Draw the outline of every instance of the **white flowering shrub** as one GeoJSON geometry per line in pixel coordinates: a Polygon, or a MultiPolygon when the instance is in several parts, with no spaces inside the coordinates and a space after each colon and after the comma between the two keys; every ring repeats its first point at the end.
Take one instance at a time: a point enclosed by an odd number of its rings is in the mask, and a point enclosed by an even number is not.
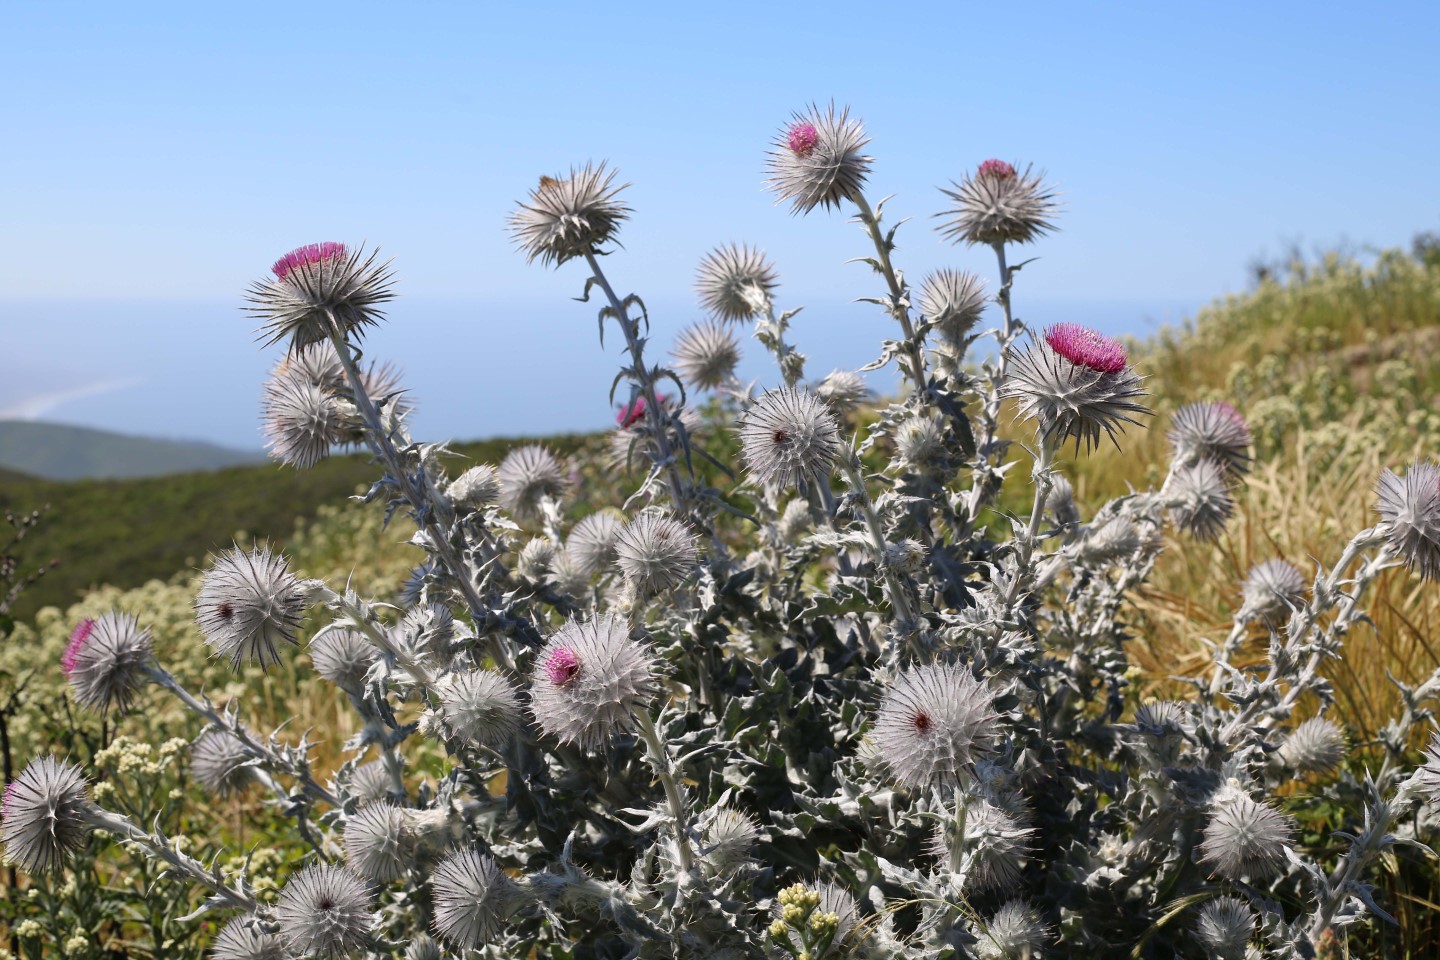
{"type": "Polygon", "coordinates": [[[601,264],[629,215],[615,171],[594,164],[542,180],[510,220],[521,253],[583,282],[582,299],[599,296],[599,332],[624,340],[626,360],[615,381],[622,408],[602,472],[636,477],[622,499],[580,512],[575,471],[539,444],[517,448],[499,464],[448,470],[444,446],[410,436],[407,397],[392,369],[361,360],[361,340],[391,298],[391,269],[375,252],[324,242],[287,253],[248,294],[264,340],[285,349],[265,389],[265,426],[275,458],[303,470],[342,444],[364,443],[380,473],[366,497],[414,523],[415,568],[393,594],[356,591],[374,577],[305,579],[276,551],[237,547],[214,559],[194,598],[194,616],[215,659],[242,671],[286,661],[304,634],[316,679],[357,717],[343,763],[321,776],[300,733],[252,729],[158,661],[143,610],[80,621],[60,664],[79,703],[113,714],[155,684],[205,724],[188,749],[189,776],[216,798],[256,792],[291,826],[301,863],[202,861],[68,759],[41,755],[6,788],[1,832],[9,861],[35,875],[60,870],[103,830],[171,881],[203,887],[218,960],[314,956],[619,958],[1312,957],[1356,926],[1390,920],[1369,882],[1378,863],[1428,839],[1440,800],[1440,739],[1417,769],[1412,747],[1428,726],[1440,676],[1401,692],[1405,708],[1365,756],[1325,714],[1333,699],[1325,677],[1379,572],[1402,562],[1426,580],[1440,575],[1440,469],[1424,461],[1377,478],[1376,521],[1310,574],[1274,558],[1237,585],[1233,628],[1183,698],[1139,703],[1126,650],[1135,628],[1128,601],[1149,577],[1168,525],[1200,541],[1223,533],[1253,462],[1255,432],[1236,406],[1206,398],[1169,417],[1170,467],[1162,482],[1083,514],[1055,460],[1064,446],[1082,455],[1150,427],[1143,376],[1120,343],[1074,323],[1030,331],[1016,313],[1019,250],[1052,232],[1060,210],[1043,175],[992,159],[946,190],[941,235],[995,252],[997,281],[941,269],[913,290],[893,261],[895,230],[866,196],[873,163],[861,123],[834,107],[796,114],[770,151],[771,187],[800,214],[825,206],[854,213],[893,333],[862,371],[898,366],[905,389],[861,424],[864,381],[845,370],[808,385],[772,264],[753,246],[723,246],[702,261],[696,286],[709,319],[680,336],[669,366],[647,358],[648,316],[639,296],[620,296],[601,264]],[[745,326],[777,362],[780,386],[760,393],[734,377],[745,326]],[[1315,802],[1341,811],[1347,827],[1318,850],[1303,843],[1300,816],[1315,802]]]}

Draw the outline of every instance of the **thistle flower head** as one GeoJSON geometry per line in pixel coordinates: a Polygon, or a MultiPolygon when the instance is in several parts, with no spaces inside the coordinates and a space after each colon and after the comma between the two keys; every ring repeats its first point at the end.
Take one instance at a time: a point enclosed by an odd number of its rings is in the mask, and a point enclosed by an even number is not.
{"type": "Polygon", "coordinates": [[[292,367],[286,371],[271,376],[264,388],[262,404],[262,427],[269,455],[278,462],[301,469],[309,469],[329,455],[330,450],[347,439],[348,429],[345,415],[333,395],[309,378],[302,368],[292,367]]]}
{"type": "Polygon", "coordinates": [[[1070,480],[1064,476],[1057,473],[1052,475],[1052,483],[1050,491],[1047,495],[1045,507],[1060,527],[1073,527],[1080,523],[1080,514],[1075,499],[1074,487],[1070,480]]]}
{"type": "Polygon", "coordinates": [[[941,425],[934,417],[922,415],[912,415],[900,423],[895,434],[896,449],[901,461],[912,468],[923,468],[944,452],[945,444],[941,425]]]}
{"type": "Polygon", "coordinates": [[[390,790],[391,778],[382,761],[377,760],[357,765],[351,773],[349,783],[351,794],[357,798],[362,805],[385,800],[390,790]]]}
{"type": "Polygon", "coordinates": [[[1169,438],[1176,459],[1182,462],[1191,462],[1206,459],[1213,460],[1222,465],[1230,475],[1239,476],[1248,471],[1250,461],[1251,431],[1243,416],[1230,404],[1222,402],[1188,404],[1180,408],[1173,416],[1169,438]]]}
{"type": "Polygon", "coordinates": [[[552,453],[542,446],[532,444],[519,447],[509,452],[498,469],[501,505],[518,517],[532,517],[538,515],[544,500],[561,498],[566,490],[567,478],[564,468],[552,453]]]}
{"type": "Polygon", "coordinates": [[[246,915],[233,918],[220,930],[210,948],[210,957],[214,960],[288,960],[289,955],[278,935],[268,932],[255,915],[246,915]]]}
{"type": "Polygon", "coordinates": [[[818,914],[829,914],[838,917],[838,922],[832,943],[839,944],[846,940],[855,928],[859,918],[858,904],[855,898],[848,890],[832,881],[826,881],[816,885],[814,889],[820,898],[814,912],[818,914]]]}
{"type": "Polygon", "coordinates": [[[1202,861],[1211,864],[1219,874],[1231,879],[1246,877],[1261,879],[1274,875],[1281,870],[1286,862],[1294,825],[1290,818],[1266,804],[1257,802],[1242,794],[1237,794],[1216,804],[1204,832],[1201,847],[1202,861]]]}
{"type": "Polygon", "coordinates": [[[61,662],[78,703],[88,708],[108,711],[112,706],[123,712],[128,710],[134,694],[146,682],[145,665],[151,650],[151,632],[147,629],[141,629],[136,618],[120,611],[111,611],[94,620],[84,619],[75,627],[61,662]]]}
{"type": "Polygon", "coordinates": [[[1078,544],[1076,550],[1077,558],[1090,563],[1112,563],[1121,561],[1133,555],[1143,544],[1142,534],[1132,519],[1124,515],[1114,517],[1100,525],[1089,528],[1078,544]]]}
{"type": "Polygon", "coordinates": [[[448,484],[446,489],[447,493],[455,503],[472,508],[482,507],[494,502],[500,497],[502,487],[496,469],[488,464],[481,464],[466,470],[448,484]]]}
{"type": "Polygon", "coordinates": [[[715,389],[726,383],[733,375],[740,358],[740,343],[724,324],[711,320],[689,327],[682,331],[672,350],[675,369],[685,381],[698,389],[715,389]]]}
{"type": "Polygon", "coordinates": [[[537,656],[530,687],[531,710],[541,730],[564,743],[575,743],[586,749],[600,748],[616,733],[630,729],[636,712],[646,708],[658,691],[658,665],[651,651],[644,645],[631,639],[625,620],[608,614],[586,621],[568,621],[551,638],[537,656]]]}
{"type": "Polygon", "coordinates": [[[204,733],[190,746],[190,771],[195,780],[209,792],[223,798],[243,788],[253,781],[254,775],[253,759],[242,743],[234,736],[223,730],[214,729],[204,733]]]}
{"type": "Polygon", "coordinates": [[[473,849],[454,852],[437,866],[431,878],[434,901],[434,927],[440,937],[460,950],[469,950],[487,943],[502,933],[506,920],[512,912],[517,891],[513,882],[500,869],[491,857],[473,849]]]}
{"type": "Polygon", "coordinates": [[[343,244],[330,242],[305,245],[281,257],[272,267],[274,278],[257,281],[247,290],[248,313],[258,319],[260,338],[270,345],[289,340],[291,352],[328,339],[332,333],[342,338],[359,337],[367,326],[374,325],[383,317],[379,306],[393,298],[390,262],[379,262],[378,251],[352,250],[343,244]]]}
{"type": "Polygon", "coordinates": [[[1408,568],[1419,572],[1425,580],[1440,580],[1440,463],[1414,461],[1403,478],[1388,469],[1382,473],[1377,486],[1377,510],[1388,526],[1386,534],[1390,549],[1402,558],[1408,568]]]}
{"type": "Polygon", "coordinates": [[[361,948],[368,942],[372,921],[373,898],[365,881],[344,867],[331,865],[311,865],[292,876],[280,892],[274,915],[279,924],[281,937],[290,952],[305,956],[342,957],[361,948]]]}
{"type": "Polygon", "coordinates": [[[979,321],[987,302],[984,281],[976,274],[950,269],[942,269],[927,276],[921,287],[918,304],[923,317],[935,326],[944,338],[956,346],[960,345],[979,321]]]}
{"type": "Polygon", "coordinates": [[[1217,461],[1206,459],[1176,469],[1172,475],[1170,491],[1178,502],[1171,509],[1171,517],[1178,527],[1202,541],[1211,541],[1219,537],[1233,512],[1235,506],[1225,468],[1217,461]]]}
{"type": "Polygon", "coordinates": [[[319,636],[310,643],[309,653],[312,664],[320,676],[336,684],[346,691],[359,691],[366,676],[378,657],[379,650],[359,632],[351,630],[333,630],[319,636]]]}
{"type": "Polygon", "coordinates": [[[544,583],[551,573],[560,549],[553,541],[543,537],[529,539],[517,556],[515,571],[518,577],[536,584],[544,583]]]}
{"type": "Polygon", "coordinates": [[[279,661],[277,644],[284,642],[294,645],[306,603],[306,593],[300,581],[290,572],[286,559],[262,546],[248,552],[236,547],[221,554],[204,577],[195,601],[198,624],[206,642],[221,656],[229,657],[236,670],[246,660],[255,660],[262,668],[279,661]]]}
{"type": "Polygon", "coordinates": [[[793,213],[806,214],[818,206],[838,208],[842,200],[859,197],[873,159],[860,153],[869,140],[859,120],[850,118],[847,108],[837,113],[833,102],[824,113],[815,105],[805,114],[797,113],[778,135],[767,162],[770,175],[767,184],[778,196],[778,202],[791,201],[793,213]]]}
{"type": "Polygon", "coordinates": [[[1038,912],[1026,900],[1009,900],[978,930],[977,956],[983,960],[1029,960],[1039,956],[1051,933],[1038,912]]]}
{"type": "Polygon", "coordinates": [[[1273,558],[1252,567],[1242,587],[1242,604],[1238,615],[1241,620],[1259,620],[1273,626],[1289,616],[1291,611],[1304,603],[1307,584],[1300,571],[1284,560],[1273,558]]]}
{"type": "Polygon", "coordinates": [[[728,875],[751,860],[752,850],[760,835],[758,826],[747,814],[727,806],[718,806],[708,811],[703,820],[703,836],[705,845],[702,850],[702,859],[720,876],[728,875]]]}
{"type": "Polygon", "coordinates": [[[1313,773],[1329,771],[1337,767],[1345,757],[1346,745],[1343,731],[1334,723],[1322,717],[1313,717],[1301,723],[1288,735],[1279,748],[1278,757],[1285,766],[1299,773],[1313,773]]]}
{"type": "Polygon", "coordinates": [[[565,548],[581,572],[587,577],[595,575],[605,570],[616,560],[616,542],[626,523],[622,516],[610,510],[600,510],[579,520],[571,530],[566,540],[565,548]]]}
{"type": "Polygon", "coordinates": [[[939,821],[931,838],[930,851],[953,872],[964,876],[964,889],[971,891],[1011,889],[1019,883],[1031,850],[1030,839],[1035,831],[1024,818],[982,798],[973,798],[963,805],[963,815],[939,821]]]}
{"type": "Polygon", "coordinates": [[[410,939],[404,954],[404,960],[445,960],[444,954],[439,944],[429,936],[425,934],[419,934],[410,939]]]}
{"type": "MultiPolygon", "coordinates": [[[[654,425],[644,416],[647,407],[643,396],[637,396],[634,401],[621,409],[616,428],[610,434],[609,461],[614,467],[628,468],[635,459],[638,451],[650,446],[647,439],[655,435],[654,425]]],[[[686,407],[662,394],[659,398],[665,415],[662,421],[672,449],[680,446],[679,431],[682,427],[687,435],[693,436],[702,424],[700,415],[690,407],[686,407]]]]}
{"type": "Polygon", "coordinates": [[[574,258],[598,253],[603,245],[613,240],[621,222],[628,218],[631,209],[616,199],[626,184],[615,185],[616,171],[602,163],[571,170],[566,178],[541,177],[538,185],[511,216],[509,222],[512,238],[531,263],[538,258],[543,264],[558,266],[574,258]]]}
{"type": "MultiPolygon", "coordinates": [[[[617,413],[615,419],[617,426],[623,429],[628,429],[645,418],[647,407],[646,398],[640,394],[627,404],[623,405],[617,413]]],[[[664,394],[660,394],[657,398],[662,405],[668,399],[664,394]]]]}
{"type": "Polygon", "coordinates": [[[872,735],[894,778],[903,785],[918,789],[933,784],[954,784],[979,753],[987,751],[999,736],[992,695],[987,686],[963,667],[952,664],[927,664],[906,669],[890,687],[880,705],[872,735]]]}
{"type": "Polygon", "coordinates": [[[405,811],[388,803],[374,803],[360,809],[345,822],[344,841],[348,866],[358,875],[378,883],[388,883],[403,875],[405,867],[402,845],[406,842],[405,829],[406,824],[405,811]]]}
{"type": "Polygon", "coordinates": [[[1421,795],[1431,804],[1440,804],[1440,732],[1433,733],[1424,755],[1426,760],[1415,772],[1414,781],[1421,795]]]}
{"type": "Polygon", "coordinates": [[[824,377],[814,390],[815,395],[825,402],[838,414],[843,415],[852,411],[871,397],[871,392],[863,379],[853,371],[835,370],[824,377]]]}
{"type": "Polygon", "coordinates": [[[937,216],[946,218],[939,229],[941,234],[954,243],[992,246],[1010,243],[1030,243],[1055,229],[1051,219],[1059,209],[1053,188],[1028,166],[1022,171],[1004,161],[990,160],[982,164],[975,174],[952,184],[953,189],[940,188],[956,205],[937,216]]]}
{"type": "Polygon", "coordinates": [[[1243,960],[1254,932],[1255,920],[1254,914],[1245,902],[1237,898],[1227,896],[1209,900],[1201,907],[1194,929],[1197,940],[1217,960],[1243,960]]]}
{"type": "Polygon", "coordinates": [[[89,832],[84,814],[88,802],[85,795],[86,781],[78,766],[51,756],[42,756],[32,761],[5,789],[0,807],[0,839],[4,846],[5,861],[33,875],[55,871],[62,867],[67,856],[82,845],[89,832]]]}
{"type": "Polygon", "coordinates": [[[475,670],[448,674],[437,686],[441,712],[447,731],[454,737],[472,744],[497,747],[508,742],[520,725],[520,702],[518,692],[502,674],[488,670],[475,670]]]}
{"type": "Polygon", "coordinates": [[[777,285],[778,277],[775,267],[765,257],[763,251],[743,244],[727,244],[716,248],[702,259],[697,269],[696,288],[702,306],[716,319],[724,321],[746,321],[764,313],[777,285]]]}
{"type": "Polygon", "coordinates": [[[825,403],[808,390],[787,387],[766,392],[743,414],[740,425],[742,453],[751,474],[761,483],[800,487],[830,475],[841,452],[839,429],[835,416],[825,403]]]}
{"type": "Polygon", "coordinates": [[[1015,358],[1010,377],[1002,387],[1002,396],[1018,400],[1018,417],[1035,421],[1041,437],[1052,436],[1062,443],[1073,436],[1077,450],[1083,445],[1089,450],[1099,444],[1102,432],[1118,445],[1116,434],[1127,423],[1139,425],[1137,417],[1150,414],[1137,400],[1144,396],[1140,378],[1128,365],[1124,346],[1084,326],[1063,324],[1049,328],[1042,340],[1035,340],[1015,358]]]}
{"type": "Polygon", "coordinates": [[[689,576],[697,561],[695,538],[685,526],[674,518],[655,511],[646,511],[625,525],[615,538],[616,561],[624,577],[641,596],[648,596],[675,586],[689,576]]]}

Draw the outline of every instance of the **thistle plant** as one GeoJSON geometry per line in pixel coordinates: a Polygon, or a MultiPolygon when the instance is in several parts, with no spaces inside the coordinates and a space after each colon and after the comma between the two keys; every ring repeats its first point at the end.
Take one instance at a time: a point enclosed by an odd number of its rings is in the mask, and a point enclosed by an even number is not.
{"type": "Polygon", "coordinates": [[[186,854],[67,758],[41,756],[7,788],[0,830],[10,862],[41,876],[61,870],[105,832],[172,882],[202,886],[214,956],[724,958],[1314,957],[1320,945],[1389,917],[1368,880],[1383,859],[1429,841],[1440,820],[1440,737],[1417,759],[1440,676],[1401,691],[1405,708],[1375,745],[1356,744],[1331,717],[1327,679],[1378,575],[1403,564],[1428,582],[1440,567],[1440,469],[1424,460],[1378,479],[1375,522],[1311,572],[1271,558],[1233,585],[1234,623],[1175,700],[1141,702],[1125,646],[1144,626],[1132,603],[1168,542],[1224,537],[1257,451],[1240,406],[1201,400],[1167,418],[1172,457],[1163,481],[1086,510],[1058,463],[1065,447],[1081,458],[1152,427],[1143,370],[1123,344],[1077,323],[1032,330],[1015,311],[1017,252],[1059,228],[1055,190],[1028,167],[987,159],[948,188],[941,237],[996,253],[994,281],[944,268],[912,291],[895,259],[897,230],[865,193],[882,171],[860,119],[833,106],[800,111],[781,127],[769,154],[770,186],[797,216],[834,208],[854,214],[887,318],[877,359],[809,386],[776,296],[780,271],[752,244],[724,244],[702,261],[696,286],[706,320],[680,336],[670,368],[647,360],[648,316],[639,296],[620,297],[601,266],[631,215],[614,169],[591,163],[540,181],[509,221],[520,252],[603,293],[597,320],[625,340],[616,431],[595,465],[568,463],[540,444],[517,447],[498,464],[454,466],[444,445],[411,437],[409,395],[389,367],[361,367],[360,339],[392,299],[390,265],[336,242],[287,253],[249,295],[264,341],[285,351],[266,390],[265,423],[275,460],[305,470],[338,445],[363,444],[380,474],[366,498],[413,520],[414,575],[378,594],[302,576],[274,550],[236,547],[211,562],[194,602],[212,655],[244,669],[293,659],[304,636],[313,676],[357,722],[337,770],[317,773],[305,734],[247,728],[234,706],[191,691],[159,663],[143,615],[113,614],[79,624],[62,664],[78,704],[111,717],[160,694],[195,713],[189,775],[215,797],[255,796],[304,852],[281,872],[263,859],[225,872],[186,854]],[[774,386],[755,391],[734,380],[744,325],[778,361],[774,386]],[[1317,849],[1300,829],[1312,801],[1342,812],[1334,845],[1317,849]],[[623,478],[632,459],[646,469],[609,500],[571,480],[585,468],[623,478]],[[896,365],[901,394],[873,404],[858,374],[896,365]],[[1015,445],[1030,447],[1031,470],[1015,470],[1015,445]]]}

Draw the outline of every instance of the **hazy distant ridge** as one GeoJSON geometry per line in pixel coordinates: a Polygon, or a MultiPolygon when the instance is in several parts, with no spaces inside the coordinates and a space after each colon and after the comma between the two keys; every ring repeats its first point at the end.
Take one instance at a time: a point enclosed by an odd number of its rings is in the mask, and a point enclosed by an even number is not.
{"type": "Polygon", "coordinates": [[[263,459],[262,453],[235,450],[199,441],[180,441],[131,436],[82,427],[31,421],[0,421],[0,466],[35,476],[59,480],[90,478],[130,478],[209,470],[254,463],[263,459]]]}

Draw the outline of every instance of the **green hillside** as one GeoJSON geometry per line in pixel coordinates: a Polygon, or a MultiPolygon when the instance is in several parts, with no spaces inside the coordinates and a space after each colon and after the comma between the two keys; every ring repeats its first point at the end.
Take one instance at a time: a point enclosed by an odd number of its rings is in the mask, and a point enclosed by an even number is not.
{"type": "Polygon", "coordinates": [[[0,421],[0,466],[51,480],[70,480],[84,478],[129,478],[208,470],[258,462],[264,458],[261,453],[235,450],[199,441],[181,441],[132,436],[70,425],[25,421],[0,421]]]}

